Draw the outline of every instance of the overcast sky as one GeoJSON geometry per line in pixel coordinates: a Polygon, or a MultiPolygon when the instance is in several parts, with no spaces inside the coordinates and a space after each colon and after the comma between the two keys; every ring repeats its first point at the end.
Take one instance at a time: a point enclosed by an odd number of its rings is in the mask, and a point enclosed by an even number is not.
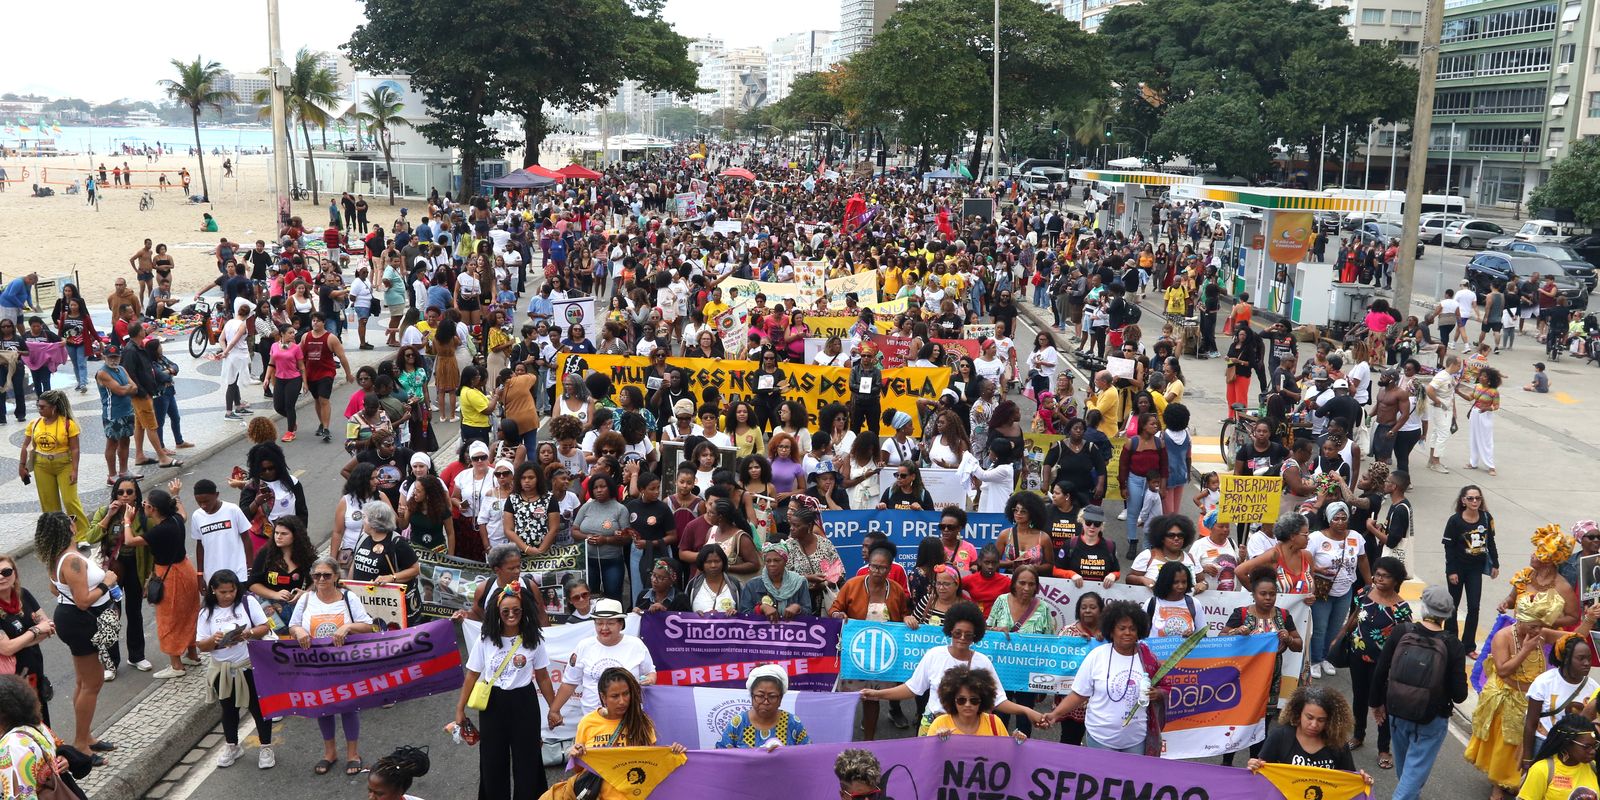
{"type": "MultiPolygon", "coordinates": [[[[83,34],[11,36],[0,50],[0,92],[35,93],[53,97],[74,96],[101,103],[123,98],[159,100],[162,95],[155,81],[172,76],[171,58],[190,60],[197,55],[237,71],[254,71],[266,65],[265,0],[170,0],[139,6],[135,12],[122,0],[84,0],[71,6],[71,16],[92,22],[83,34]]],[[[680,33],[691,38],[710,36],[721,38],[730,46],[763,46],[780,36],[809,29],[836,30],[839,17],[839,0],[668,0],[664,14],[680,33]]],[[[346,41],[351,31],[364,20],[364,3],[359,0],[280,0],[282,42],[286,57],[302,46],[330,52],[346,41]]]]}

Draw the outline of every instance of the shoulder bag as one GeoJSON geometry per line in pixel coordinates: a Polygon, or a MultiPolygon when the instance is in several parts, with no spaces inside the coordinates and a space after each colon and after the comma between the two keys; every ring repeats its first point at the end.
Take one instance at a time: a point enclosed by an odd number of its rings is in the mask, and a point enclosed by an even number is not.
{"type": "Polygon", "coordinates": [[[164,581],[167,573],[170,573],[171,566],[169,566],[167,572],[157,576],[153,571],[147,582],[145,588],[145,598],[152,606],[160,604],[164,598],[164,581]]]}
{"type": "MultiPolygon", "coordinates": [[[[586,770],[572,779],[572,791],[576,800],[588,800],[599,797],[604,785],[604,780],[595,772],[586,770]]],[[[616,728],[608,739],[605,746],[610,747],[614,745],[620,735],[622,724],[619,720],[616,728]]]]}
{"type": "Polygon", "coordinates": [[[514,639],[512,648],[503,659],[491,678],[486,681],[480,676],[479,680],[475,683],[469,697],[467,704],[469,708],[480,711],[486,710],[494,683],[499,679],[506,667],[513,659],[521,646],[521,636],[519,635],[514,639]]]}

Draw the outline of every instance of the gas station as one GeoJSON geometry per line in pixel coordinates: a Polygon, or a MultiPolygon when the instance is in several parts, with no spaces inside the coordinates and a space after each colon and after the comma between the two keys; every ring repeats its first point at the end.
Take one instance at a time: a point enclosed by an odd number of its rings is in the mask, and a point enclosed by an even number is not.
{"type": "Polygon", "coordinates": [[[1100,197],[1102,208],[1093,221],[1096,227],[1116,229],[1130,235],[1137,226],[1140,219],[1150,220],[1150,211],[1159,200],[1162,191],[1181,185],[1201,185],[1201,178],[1197,176],[1134,170],[1110,170],[1074,169],[1069,172],[1071,179],[1095,183],[1101,188],[1100,197]]]}

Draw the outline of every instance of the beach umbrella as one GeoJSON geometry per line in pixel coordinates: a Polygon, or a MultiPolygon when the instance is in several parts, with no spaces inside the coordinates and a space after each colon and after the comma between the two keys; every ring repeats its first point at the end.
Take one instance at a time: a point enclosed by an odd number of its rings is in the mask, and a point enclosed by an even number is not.
{"type": "Polygon", "coordinates": [[[601,174],[593,170],[587,168],[579,164],[571,164],[557,171],[557,174],[568,179],[596,180],[602,178],[601,174]]]}
{"type": "Polygon", "coordinates": [[[526,168],[522,171],[539,177],[546,178],[556,181],[560,181],[564,180],[566,176],[554,170],[536,164],[526,168]]]}
{"type": "Polygon", "coordinates": [[[750,171],[741,167],[730,167],[719,174],[723,177],[738,178],[754,182],[757,178],[750,171]]]}

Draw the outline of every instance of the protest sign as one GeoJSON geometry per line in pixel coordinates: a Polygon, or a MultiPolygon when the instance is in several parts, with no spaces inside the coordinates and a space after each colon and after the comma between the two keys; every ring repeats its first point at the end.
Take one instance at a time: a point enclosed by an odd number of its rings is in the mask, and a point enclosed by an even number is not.
{"type": "Polygon", "coordinates": [[[794,283],[798,287],[797,304],[803,310],[810,310],[814,308],[817,301],[827,295],[827,265],[824,260],[792,261],[794,272],[794,283]]]}
{"type": "MultiPolygon", "coordinates": [[[[759,367],[757,362],[733,359],[673,358],[666,359],[668,366],[684,370],[692,393],[701,397],[706,387],[717,387],[725,404],[753,398],[755,374],[759,367]]],[[[849,368],[784,363],[783,368],[791,389],[785,397],[801,401],[808,411],[808,429],[817,430],[820,409],[830,403],[850,404],[853,395],[848,384],[849,368]]],[[[949,369],[905,367],[884,370],[884,394],[879,398],[883,410],[898,409],[910,414],[914,422],[913,436],[920,436],[917,398],[936,397],[950,384],[949,369]]],[[[630,385],[645,391],[647,378],[651,373],[650,360],[646,357],[565,354],[558,361],[558,386],[570,374],[582,379],[590,368],[608,375],[617,389],[630,385]]],[[[882,425],[879,435],[890,436],[893,430],[882,425]]]]}
{"type": "Polygon", "coordinates": [[[717,220],[713,225],[713,233],[737,234],[742,232],[742,221],[738,220],[717,220]]]}
{"type": "Polygon", "coordinates": [[[1061,441],[1064,437],[1060,435],[1032,433],[1024,433],[1024,449],[1021,464],[1022,468],[1017,475],[1017,491],[1036,491],[1049,496],[1049,488],[1044,485],[1043,477],[1045,456],[1053,445],[1061,441]]]}
{"type": "MultiPolygon", "coordinates": [[[[1098,643],[1085,638],[992,631],[972,647],[992,659],[1001,686],[1009,692],[1037,692],[1060,694],[1070,690],[1070,680],[1087,654],[1098,643]]],[[[876,680],[898,683],[909,678],[926,652],[949,645],[949,640],[938,626],[924,625],[913,631],[903,623],[845,620],[841,635],[840,676],[845,679],[876,680]]]]}
{"type": "Polygon", "coordinates": [[[865,749],[873,755],[883,776],[882,796],[902,800],[952,800],[956,798],[1049,798],[1053,800],[1089,800],[1093,798],[1144,798],[1148,800],[1302,800],[1307,797],[1348,800],[1367,796],[1361,775],[1309,767],[1286,769],[1287,765],[1267,764],[1259,772],[1204,763],[1181,762],[1104,750],[1092,750],[1034,738],[1019,744],[1008,737],[950,736],[819,744],[768,751],[753,749],[692,751],[681,766],[666,748],[651,748],[648,755],[660,763],[651,772],[670,772],[649,795],[649,800],[768,800],[779,786],[784,798],[833,798],[840,792],[833,764],[844,749],[865,749]]]}
{"type": "Polygon", "coordinates": [[[731,356],[744,353],[747,342],[749,325],[749,309],[747,304],[740,304],[720,313],[711,321],[715,328],[726,353],[731,356]]]}
{"type": "Polygon", "coordinates": [[[673,198],[672,215],[676,220],[686,220],[695,219],[700,216],[700,196],[694,192],[677,193],[673,198]]]}
{"type": "Polygon", "coordinates": [[[917,358],[918,354],[911,350],[914,340],[908,337],[892,336],[881,334],[871,334],[870,339],[880,354],[882,366],[886,369],[904,367],[917,358]]]}
{"type": "Polygon", "coordinates": [[[968,324],[963,327],[963,333],[968,339],[979,340],[989,338],[994,338],[996,334],[996,324],[968,324]]]}
{"type": "Polygon", "coordinates": [[[846,295],[852,293],[856,294],[858,303],[863,305],[878,302],[878,284],[876,272],[866,271],[842,277],[828,279],[825,284],[830,307],[844,307],[846,303],[846,295]]]}
{"type": "Polygon", "coordinates": [[[772,540],[776,531],[774,513],[778,500],[773,497],[756,493],[750,493],[745,496],[752,502],[752,517],[750,521],[755,529],[755,539],[758,546],[772,540]]]}
{"type": "MultiPolygon", "coordinates": [[[[927,467],[920,470],[924,487],[933,499],[935,508],[943,508],[954,505],[965,509],[967,504],[967,493],[970,487],[970,481],[964,481],[959,470],[947,468],[927,467]]],[[[896,467],[882,467],[879,476],[880,485],[885,487],[893,485],[896,467]]]]}
{"type": "MultiPolygon", "coordinates": [[[[840,555],[847,575],[854,575],[865,562],[860,549],[868,532],[882,531],[897,548],[897,560],[908,572],[914,568],[917,547],[922,538],[938,536],[939,511],[850,510],[846,511],[824,511],[820,514],[825,533],[840,555]]],[[[967,524],[961,535],[978,549],[996,542],[1000,531],[1011,525],[1001,513],[969,513],[967,524]]]]}
{"type": "Polygon", "coordinates": [[[341,584],[361,601],[371,616],[390,630],[406,627],[407,607],[404,584],[391,583],[383,584],[364,581],[346,580],[341,584]]]}
{"type": "Polygon", "coordinates": [[[775,663],[789,671],[791,689],[831,691],[839,674],[838,644],[841,621],[830,618],[810,618],[775,623],[760,615],[709,617],[686,613],[655,613],[642,616],[639,635],[650,652],[657,668],[656,685],[678,686],[742,687],[749,671],[763,664],[775,663]]]}
{"type": "Polygon", "coordinates": [[[600,316],[595,313],[594,298],[587,298],[551,301],[553,312],[550,323],[565,332],[573,325],[582,325],[586,335],[591,341],[599,341],[601,326],[600,316]]]}
{"type": "MultiPolygon", "coordinates": [[[[681,742],[691,749],[712,749],[737,716],[750,708],[750,693],[745,689],[666,686],[649,686],[644,689],[645,713],[654,721],[658,742],[681,742]]],[[[850,693],[791,691],[785,692],[780,708],[795,715],[804,725],[811,743],[850,742],[853,737],[858,695],[850,693]]]]}
{"type": "MultiPolygon", "coordinates": [[[[1087,583],[1080,589],[1067,579],[1048,577],[1040,580],[1039,599],[1049,610],[1053,622],[1058,630],[1076,621],[1076,602],[1082,594],[1092,591],[1101,596],[1103,602],[1121,600],[1134,602],[1143,608],[1151,598],[1149,588],[1119,583],[1108,589],[1097,583],[1087,583]]],[[[1253,602],[1250,592],[1209,590],[1194,596],[1197,608],[1203,615],[1212,637],[1220,637],[1227,618],[1235,609],[1252,606],[1253,602]]],[[[1312,631],[1311,605],[1305,601],[1308,595],[1279,593],[1277,607],[1283,609],[1292,621],[1303,640],[1309,641],[1312,631]]],[[[1302,653],[1287,650],[1283,654],[1281,692],[1281,698],[1287,698],[1298,685],[1303,667],[1309,666],[1302,653]]]]}
{"type": "MultiPolygon", "coordinates": [[[[480,585],[494,580],[492,571],[482,562],[462,559],[426,550],[416,550],[420,568],[418,583],[424,616],[446,617],[470,605],[480,585]]],[[[559,584],[565,573],[583,573],[586,569],[586,546],[580,542],[562,546],[553,546],[544,555],[523,557],[522,573],[538,584],[559,584]]]]}
{"type": "Polygon", "coordinates": [[[1106,371],[1113,380],[1122,379],[1131,381],[1135,378],[1137,364],[1136,360],[1112,356],[1106,358],[1106,371]]]}
{"type": "Polygon", "coordinates": [[[1579,568],[1581,595],[1582,602],[1587,605],[1596,600],[1600,600],[1600,553],[1590,555],[1586,554],[1580,555],[1579,568]]]}
{"type": "Polygon", "coordinates": [[[1128,440],[1123,436],[1111,437],[1112,454],[1107,463],[1105,483],[1106,483],[1105,499],[1120,500],[1124,499],[1119,476],[1121,454],[1128,440]]]}
{"type": "Polygon", "coordinates": [[[448,621],[436,620],[412,628],[350,636],[342,646],[325,639],[315,640],[310,648],[303,648],[293,639],[256,640],[248,643],[262,713],[267,716],[295,716],[318,717],[376,707],[390,703],[449,692],[459,692],[463,682],[462,657],[455,644],[454,626],[448,621]]]}
{"type": "Polygon", "coordinates": [[[1243,476],[1231,474],[1220,474],[1220,498],[1217,520],[1218,524],[1241,523],[1257,523],[1270,524],[1279,517],[1282,492],[1282,476],[1243,476]]]}

